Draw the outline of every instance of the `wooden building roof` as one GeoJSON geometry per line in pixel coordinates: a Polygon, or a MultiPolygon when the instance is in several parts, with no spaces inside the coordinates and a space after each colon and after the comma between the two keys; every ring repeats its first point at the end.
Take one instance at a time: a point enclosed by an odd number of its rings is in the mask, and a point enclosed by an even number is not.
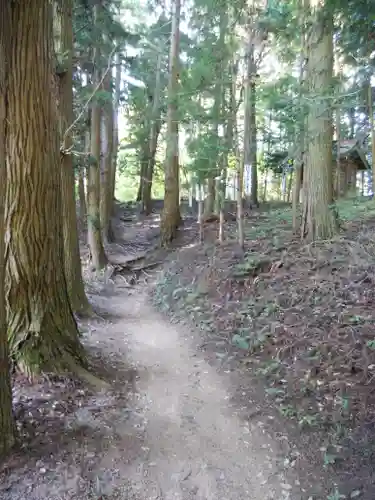
{"type": "MultiPolygon", "coordinates": [[[[371,168],[366,156],[362,141],[357,139],[350,139],[341,141],[340,146],[340,159],[344,160],[348,158],[352,159],[357,165],[359,170],[368,170],[371,168]]],[[[337,143],[334,140],[333,146],[334,154],[334,158],[336,158],[337,143]]]]}

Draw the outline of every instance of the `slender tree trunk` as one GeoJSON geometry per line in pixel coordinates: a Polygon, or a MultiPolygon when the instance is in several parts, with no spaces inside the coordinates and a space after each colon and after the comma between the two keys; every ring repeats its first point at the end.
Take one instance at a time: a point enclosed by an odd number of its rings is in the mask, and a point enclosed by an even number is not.
{"type": "Polygon", "coordinates": [[[170,54],[170,72],[168,92],[167,135],[167,148],[165,170],[165,185],[164,206],[161,218],[161,243],[165,245],[172,241],[176,235],[177,229],[181,222],[179,202],[179,167],[178,118],[177,114],[178,108],[177,102],[178,96],[179,42],[180,35],[179,31],[181,4],[181,0],[174,0],[174,12],[172,22],[171,47],[170,54]]]}
{"type": "MultiPolygon", "coordinates": [[[[90,254],[93,266],[97,270],[103,269],[107,263],[107,258],[104,250],[102,237],[100,215],[100,185],[101,137],[101,110],[98,102],[94,101],[92,105],[91,114],[91,156],[88,168],[87,191],[88,244],[90,249],[90,254]]],[[[95,66],[94,73],[94,85],[98,85],[100,78],[100,72],[99,68],[100,58],[99,48],[94,46],[94,62],[95,66]]],[[[94,21],[97,25],[100,12],[100,2],[94,6],[94,21]]]]}
{"type": "Polygon", "coordinates": [[[337,200],[340,195],[341,164],[340,154],[341,148],[341,112],[339,99],[341,88],[341,70],[339,58],[338,53],[338,48],[335,51],[336,60],[335,61],[335,73],[338,80],[338,84],[336,90],[338,96],[336,104],[335,116],[336,140],[336,165],[334,179],[334,196],[337,200]]]}
{"type": "Polygon", "coordinates": [[[268,185],[267,178],[268,173],[266,170],[264,177],[263,194],[263,203],[267,201],[267,183],[268,185]]]}
{"type": "Polygon", "coordinates": [[[11,51],[10,40],[10,12],[8,0],[0,0],[0,58],[2,62],[0,66],[0,457],[3,457],[11,448],[15,441],[15,428],[12,411],[12,397],[7,334],[5,304],[4,283],[5,278],[4,255],[4,237],[5,233],[4,228],[4,209],[6,174],[6,156],[5,147],[6,119],[6,79],[8,68],[7,59],[11,51]]]}
{"type": "Polygon", "coordinates": [[[308,73],[310,94],[317,96],[309,110],[308,126],[309,132],[308,151],[306,169],[307,180],[304,199],[302,236],[311,240],[331,238],[338,230],[337,215],[331,207],[333,200],[332,155],[332,115],[330,90],[332,86],[333,68],[333,16],[326,9],[314,7],[311,0],[313,27],[309,42],[309,69],[308,73]]]}
{"type": "Polygon", "coordinates": [[[255,75],[253,30],[250,22],[247,46],[246,51],[246,76],[244,92],[245,109],[244,128],[244,147],[243,162],[245,171],[245,175],[250,175],[250,192],[246,192],[246,198],[251,206],[258,203],[257,190],[257,173],[256,156],[257,152],[256,147],[256,135],[255,96],[255,84],[254,79],[255,75]]]}
{"type": "Polygon", "coordinates": [[[288,204],[289,204],[291,200],[291,196],[293,181],[293,172],[290,172],[289,175],[287,185],[287,195],[286,200],[288,204]]]}
{"type": "Polygon", "coordinates": [[[56,0],[55,5],[54,27],[55,41],[55,50],[58,55],[64,54],[64,66],[58,69],[59,102],[61,149],[61,177],[64,251],[65,273],[70,301],[74,312],[79,313],[88,313],[91,309],[85,293],[82,275],[78,236],[75,191],[75,182],[72,155],[67,152],[72,145],[72,135],[69,129],[73,121],[73,92],[72,88],[73,74],[72,56],[73,46],[73,27],[72,22],[73,0],[56,0]]]}
{"type": "Polygon", "coordinates": [[[372,157],[372,193],[374,193],[375,189],[375,131],[374,114],[373,105],[372,92],[372,88],[371,83],[369,83],[368,88],[368,101],[369,119],[371,131],[371,135],[372,157]]]}
{"type": "Polygon", "coordinates": [[[85,168],[81,166],[80,167],[78,171],[78,186],[79,204],[79,208],[80,220],[83,225],[86,226],[87,208],[86,204],[85,181],[85,168]]]}
{"type": "Polygon", "coordinates": [[[29,375],[44,370],[56,372],[66,370],[80,372],[84,357],[76,324],[70,304],[64,270],[64,261],[62,215],[60,150],[56,98],[51,90],[53,85],[52,50],[52,10],[49,3],[44,0],[21,0],[12,3],[11,38],[12,47],[8,72],[6,136],[7,146],[7,174],[5,212],[6,291],[8,310],[8,329],[10,350],[20,368],[29,375]]]}
{"type": "Polygon", "coordinates": [[[156,159],[157,143],[161,127],[160,116],[156,124],[152,141],[150,142],[150,146],[148,164],[146,177],[143,188],[143,209],[146,215],[150,214],[152,210],[152,186],[156,159]]]}
{"type": "Polygon", "coordinates": [[[139,159],[140,163],[140,179],[136,201],[138,202],[142,202],[141,209],[143,204],[143,196],[145,189],[146,175],[147,177],[148,159],[149,155],[148,148],[148,144],[146,139],[140,147],[140,155],[139,159]]]}
{"type": "Polygon", "coordinates": [[[303,95],[306,90],[306,72],[307,68],[306,63],[306,28],[305,23],[308,10],[308,0],[300,0],[300,40],[301,46],[299,66],[299,118],[296,125],[295,134],[296,153],[294,163],[294,169],[295,173],[294,178],[292,198],[292,226],[294,231],[297,231],[299,224],[299,214],[300,198],[306,153],[305,151],[306,145],[306,136],[305,131],[307,123],[305,108],[303,101],[303,95]]]}
{"type": "Polygon", "coordinates": [[[205,199],[204,206],[204,211],[205,217],[210,216],[208,215],[213,214],[215,206],[215,200],[216,196],[215,189],[215,174],[210,173],[208,178],[207,181],[207,195],[205,199]]]}
{"type": "Polygon", "coordinates": [[[255,82],[252,82],[251,87],[251,196],[251,206],[258,206],[258,179],[257,156],[257,136],[256,113],[256,89],[255,82]]]}
{"type": "Polygon", "coordinates": [[[118,118],[120,101],[121,85],[121,63],[120,56],[118,53],[115,58],[116,70],[114,96],[113,130],[113,148],[112,163],[110,177],[110,213],[113,217],[115,214],[115,202],[114,204],[115,197],[116,175],[118,154],[119,144],[119,133],[118,118]]]}
{"type": "Polygon", "coordinates": [[[143,210],[148,216],[151,212],[151,195],[153,178],[158,137],[161,129],[161,117],[160,108],[161,86],[162,55],[160,51],[157,56],[155,83],[155,88],[153,94],[153,100],[151,114],[151,119],[149,143],[149,150],[147,170],[143,190],[143,210]]]}
{"type": "Polygon", "coordinates": [[[238,242],[241,249],[244,249],[244,242],[245,244],[244,235],[243,210],[243,201],[242,197],[243,185],[243,165],[241,155],[239,150],[239,146],[237,126],[237,115],[236,108],[237,110],[236,99],[236,87],[237,73],[235,69],[235,63],[232,66],[232,73],[231,77],[232,82],[230,99],[231,105],[231,118],[233,126],[233,141],[236,160],[236,180],[237,184],[236,188],[237,213],[238,235],[238,242]]]}
{"type": "MultiPolygon", "coordinates": [[[[112,98],[108,98],[108,100],[104,106],[102,115],[104,127],[103,156],[103,160],[101,181],[100,216],[103,240],[106,242],[114,241],[114,236],[111,223],[111,199],[112,195],[111,182],[111,172],[113,160],[112,161],[113,149],[113,107],[112,98]]],[[[104,89],[111,96],[111,75],[108,71],[103,83],[104,89]]]]}

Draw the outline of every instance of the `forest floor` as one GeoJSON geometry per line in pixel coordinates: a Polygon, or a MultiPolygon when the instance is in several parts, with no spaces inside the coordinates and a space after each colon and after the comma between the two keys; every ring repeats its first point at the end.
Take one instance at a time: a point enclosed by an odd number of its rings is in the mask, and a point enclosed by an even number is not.
{"type": "Polygon", "coordinates": [[[375,498],[375,451],[373,379],[375,375],[374,307],[375,253],[375,203],[346,201],[339,209],[345,225],[338,239],[313,245],[302,244],[291,232],[290,209],[252,212],[246,223],[247,247],[244,255],[235,244],[235,224],[226,223],[226,244],[216,245],[216,225],[207,226],[204,245],[197,243],[198,229],[194,219],[187,218],[173,252],[157,250],[158,219],[142,220],[125,207],[120,207],[115,227],[119,242],[108,249],[113,267],[98,278],[85,271],[88,294],[97,316],[79,323],[93,371],[111,386],[98,392],[71,378],[44,378],[32,385],[19,378],[14,381],[15,409],[22,445],[0,468],[0,500],[174,500],[288,500],[334,500],[356,498],[368,500],[375,498]],[[137,259],[125,269],[124,260],[137,259]],[[162,262],[156,272],[150,264],[162,262]],[[155,310],[155,306],[168,313],[168,317],[155,310]]]}

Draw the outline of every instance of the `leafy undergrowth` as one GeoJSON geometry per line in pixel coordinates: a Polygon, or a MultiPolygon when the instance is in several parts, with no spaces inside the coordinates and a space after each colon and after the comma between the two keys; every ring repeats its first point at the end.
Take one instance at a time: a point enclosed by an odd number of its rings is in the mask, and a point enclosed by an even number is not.
{"type": "Polygon", "coordinates": [[[293,235],[291,229],[291,211],[287,209],[256,214],[246,222],[247,245],[244,255],[236,246],[234,238],[235,226],[227,226],[227,242],[221,246],[213,244],[192,246],[179,251],[158,282],[154,295],[155,302],[164,310],[191,321],[201,329],[204,345],[210,345],[221,364],[227,363],[263,380],[265,393],[281,416],[308,435],[312,456],[326,468],[330,468],[345,480],[347,497],[374,498],[375,473],[373,465],[375,454],[375,317],[373,312],[375,303],[375,202],[346,200],[338,207],[344,230],[334,240],[308,244],[293,235]]]}

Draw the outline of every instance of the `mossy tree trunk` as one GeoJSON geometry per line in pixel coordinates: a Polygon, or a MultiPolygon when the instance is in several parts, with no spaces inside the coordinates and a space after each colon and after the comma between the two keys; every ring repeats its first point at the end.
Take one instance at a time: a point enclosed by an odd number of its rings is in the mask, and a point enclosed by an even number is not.
{"type": "Polygon", "coordinates": [[[2,14],[0,18],[0,58],[2,62],[0,66],[0,457],[4,456],[13,446],[15,439],[15,429],[12,411],[12,397],[10,377],[8,345],[7,335],[5,305],[4,286],[5,271],[4,264],[4,205],[6,176],[5,145],[5,137],[6,129],[5,125],[6,113],[6,86],[7,60],[10,50],[10,35],[9,31],[10,17],[9,4],[8,0],[0,0],[0,9],[2,14]]]}
{"type": "Polygon", "coordinates": [[[161,218],[161,241],[162,245],[167,245],[174,239],[181,221],[179,202],[179,159],[177,103],[178,95],[179,41],[180,36],[179,31],[181,4],[181,0],[174,0],[174,11],[172,21],[172,28],[170,58],[170,71],[168,91],[167,136],[167,146],[165,168],[165,185],[164,206],[161,218]]]}
{"type": "MultiPolygon", "coordinates": [[[[108,260],[104,250],[101,227],[100,214],[100,177],[101,143],[101,112],[100,105],[94,96],[91,109],[91,155],[87,171],[87,216],[88,242],[92,264],[95,270],[103,269],[107,264],[108,260]]],[[[94,54],[94,76],[93,80],[95,87],[100,83],[100,53],[99,49],[96,45],[93,50],[94,54]]],[[[100,16],[100,10],[101,6],[99,1],[94,7],[94,22],[97,23],[100,16]]]]}
{"type": "Polygon", "coordinates": [[[70,128],[73,122],[73,91],[72,87],[73,77],[73,27],[72,23],[73,7],[73,0],[55,0],[54,24],[55,46],[57,57],[61,59],[61,63],[57,65],[57,73],[59,92],[59,103],[61,150],[61,175],[63,228],[65,273],[70,301],[74,312],[84,314],[88,313],[91,309],[85,293],[82,274],[77,224],[74,169],[72,155],[68,152],[72,145],[72,134],[70,128]]]}
{"type": "Polygon", "coordinates": [[[8,309],[8,329],[10,350],[19,368],[29,375],[42,371],[81,371],[84,355],[70,303],[64,271],[64,252],[62,218],[60,148],[56,100],[53,90],[55,79],[51,56],[53,47],[52,10],[49,3],[44,0],[20,0],[11,4],[12,11],[10,24],[12,45],[8,70],[6,147],[7,151],[5,213],[6,296],[8,309]]]}
{"type": "Polygon", "coordinates": [[[332,140],[333,136],[331,99],[332,95],[333,61],[333,16],[329,9],[324,7],[315,7],[310,0],[312,27],[308,43],[308,71],[309,91],[313,104],[309,107],[308,126],[308,147],[306,163],[306,176],[303,181],[305,188],[303,203],[303,213],[302,236],[310,240],[331,238],[338,230],[337,214],[332,208],[333,198],[332,153],[332,140]]]}

